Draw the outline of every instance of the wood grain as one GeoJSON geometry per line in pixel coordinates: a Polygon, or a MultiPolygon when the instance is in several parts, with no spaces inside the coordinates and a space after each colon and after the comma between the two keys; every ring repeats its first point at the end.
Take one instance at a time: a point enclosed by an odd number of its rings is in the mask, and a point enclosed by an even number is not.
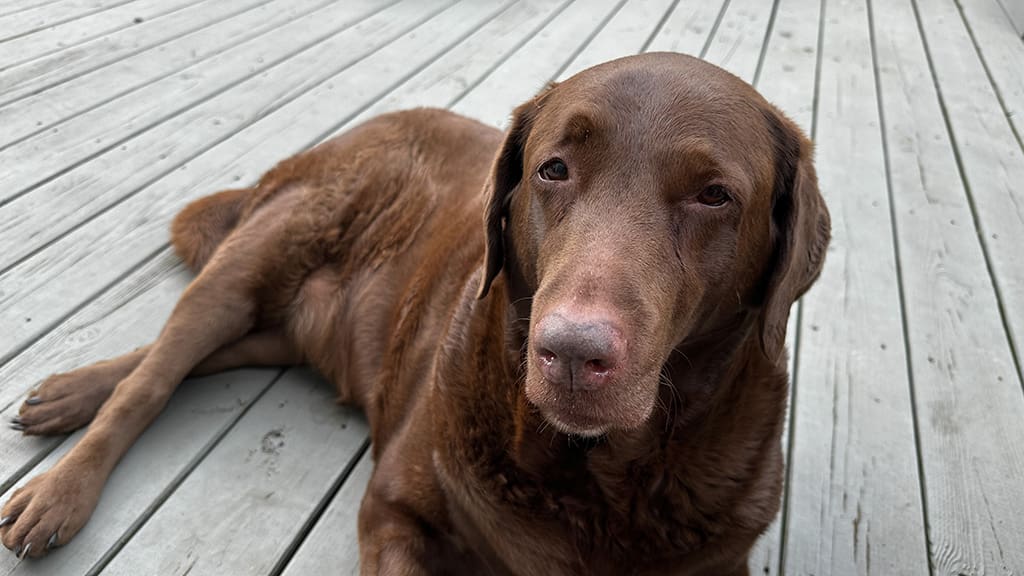
{"type": "MultiPolygon", "coordinates": [[[[973,0],[969,2],[957,2],[956,6],[964,20],[968,32],[978,54],[982,59],[992,86],[996,91],[1005,114],[1012,125],[1019,144],[1024,134],[1024,75],[1021,71],[1024,66],[1024,33],[1014,28],[1013,22],[1009,20],[998,0],[973,0]]],[[[1020,18],[1020,28],[1024,30],[1024,2],[1018,0],[1006,3],[1016,8],[1020,18]]]]}
{"type": "Polygon", "coordinates": [[[3,42],[4,49],[0,54],[0,68],[5,68],[71,47],[94,38],[149,20],[153,20],[194,3],[198,0],[137,0],[128,4],[119,6],[19,37],[3,42]]]}
{"type": "Polygon", "coordinates": [[[789,476],[790,480],[783,570],[789,574],[929,574],[922,507],[898,281],[877,102],[866,3],[858,0],[837,0],[826,4],[816,127],[818,176],[832,216],[833,238],[821,278],[801,302],[803,313],[789,476]]]}
{"type": "Polygon", "coordinates": [[[621,57],[641,52],[657,32],[659,25],[672,7],[674,0],[630,0],[619,9],[586,46],[564,69],[557,80],[562,80],[592,66],[621,57]]]}
{"type": "Polygon", "coordinates": [[[915,0],[917,16],[921,27],[944,111],[952,131],[952,136],[988,261],[1003,310],[1003,322],[1007,327],[1018,362],[1024,357],[1024,268],[1020,263],[1020,239],[1024,237],[1024,199],[1020,187],[1024,179],[1024,154],[968,35],[953,0],[915,0]]]}
{"type": "Polygon", "coordinates": [[[282,576],[304,576],[317,573],[329,565],[331,573],[340,576],[357,576],[359,572],[359,558],[357,524],[359,507],[374,465],[370,454],[366,453],[359,460],[342,487],[286,566],[282,576]]]}
{"type": "MultiPolygon", "coordinates": [[[[400,50],[417,50],[415,57],[425,61],[448,46],[452,39],[440,34],[440,25],[470,27],[475,21],[456,21],[455,16],[431,21],[434,34],[415,34],[418,25],[449,4],[449,0],[435,0],[396,5],[396,12],[385,11],[339,36],[338,44],[320,44],[314,53],[303,53],[285,69],[292,81],[285,83],[283,95],[279,85],[259,84],[279,95],[278,105],[266,117],[170,172],[158,171],[155,180],[140,191],[125,185],[126,179],[136,187],[147,183],[131,179],[159,160],[158,151],[144,146],[137,149],[142,158],[133,157],[135,146],[103,158],[94,159],[83,177],[89,186],[79,183],[77,199],[111,194],[111,190],[129,197],[114,210],[104,211],[0,277],[0,307],[16,318],[34,318],[34,322],[17,322],[0,335],[0,360],[17,351],[77,306],[112,283],[166,243],[166,224],[188,201],[218,189],[254,181],[275,162],[315,142],[324,131],[324,119],[343,116],[336,108],[354,110],[407,73],[398,62],[385,60],[400,50]],[[338,87],[339,92],[351,76],[366,72],[368,66],[376,66],[377,73],[366,82],[345,89],[345,99],[326,98],[338,87]],[[325,78],[321,67],[334,65],[343,70],[325,78]],[[384,53],[376,49],[393,39],[403,40],[384,53]],[[359,90],[370,92],[360,98],[359,90]],[[261,146],[270,140],[275,146],[261,146]]],[[[176,134],[179,143],[193,133],[190,129],[176,134]]],[[[219,117],[205,117],[202,122],[215,123],[219,117]]],[[[161,140],[162,146],[174,146],[174,141],[161,140]]],[[[240,107],[248,94],[238,94],[240,107]]],[[[480,3],[478,11],[492,5],[480,3]]]]}
{"type": "Polygon", "coordinates": [[[894,1],[875,4],[876,59],[885,119],[887,147],[904,288],[908,297],[905,304],[926,497],[932,558],[936,574],[1011,574],[1024,572],[1024,550],[1016,544],[1024,534],[1024,504],[1019,486],[1010,478],[1024,478],[1024,447],[1007,439],[1024,437],[1024,399],[981,245],[973,223],[969,199],[964,188],[920,36],[905,33],[916,24],[912,6],[894,1]]]}
{"type": "MultiPolygon", "coordinates": [[[[154,21],[140,23],[64,49],[56,53],[35,58],[20,64],[0,69],[0,106],[5,106],[20,99],[34,95],[72,79],[95,71],[125,58],[151,50],[160,53],[168,49],[162,45],[235,15],[243,13],[265,0],[233,0],[229,2],[214,0],[204,0],[154,21]]],[[[102,92],[109,94],[117,87],[107,85],[102,92]]]]}
{"type": "Polygon", "coordinates": [[[452,106],[452,110],[492,125],[504,127],[514,107],[532,97],[548,82],[554,79],[576,51],[583,49],[589,37],[600,29],[622,4],[622,0],[595,0],[591,2],[574,2],[565,9],[558,18],[552,20],[514,53],[497,67],[471,92],[452,106]]]}
{"type": "MultiPolygon", "coordinates": [[[[6,128],[0,136],[0,148],[5,154],[11,151],[4,149],[19,141],[34,150],[47,149],[55,140],[23,142],[26,137],[37,134],[61,137],[67,130],[64,126],[54,133],[51,127],[88,111],[102,110],[93,116],[92,121],[97,123],[97,118],[118,119],[133,116],[118,108],[101,108],[104,103],[116,101],[115,106],[124,106],[127,94],[138,99],[145,88],[160,84],[159,92],[175,85],[167,77],[186,69],[185,75],[208,81],[211,86],[210,94],[225,85],[219,75],[206,68],[206,60],[232,51],[233,47],[260,36],[264,42],[272,42],[275,35],[266,33],[323,6],[325,0],[300,0],[293,2],[274,2],[257,5],[257,0],[246,0],[237,4],[224,2],[201,14],[208,21],[196,24],[199,29],[162,45],[124,58],[96,70],[69,79],[48,89],[36,88],[32,94],[0,107],[0,121],[6,128]],[[247,3],[256,6],[218,22],[229,10],[236,11],[247,3]],[[59,102],[60,106],[46,106],[47,102],[59,102]]],[[[73,163],[74,158],[62,153],[53,155],[62,163],[44,171],[33,181],[21,182],[4,179],[5,196],[12,194],[73,163]]],[[[194,101],[168,97],[167,117],[177,113],[194,101]]],[[[225,71],[236,76],[257,67],[245,61],[234,66],[238,69],[225,71]]],[[[19,92],[18,87],[11,86],[13,92],[0,93],[0,99],[11,98],[19,92]]],[[[104,132],[99,132],[101,143],[109,145],[113,139],[104,132]]],[[[152,92],[143,96],[151,102],[157,98],[152,92]]],[[[96,145],[92,153],[102,148],[96,145]]]]}
{"type": "MultiPolygon", "coordinates": [[[[260,118],[405,31],[413,14],[405,19],[386,12],[373,15],[379,1],[363,0],[341,4],[306,16],[204,62],[74,118],[31,139],[0,152],[0,161],[12,166],[0,180],[1,197],[11,199],[0,207],[0,228],[6,231],[0,239],[0,269],[10,265],[130,194],[260,118]],[[100,166],[107,168],[104,178],[88,178],[100,166]],[[342,44],[350,48],[345,58],[334,55],[342,44]],[[83,186],[98,192],[81,195],[83,186]],[[361,42],[352,36],[362,33],[361,42]],[[154,102],[169,102],[155,107],[154,102]]],[[[107,83],[117,83],[117,75],[107,78],[107,83]]]]}
{"type": "Polygon", "coordinates": [[[288,555],[293,539],[316,512],[321,497],[345,476],[349,464],[365,445],[368,429],[360,413],[334,404],[335,391],[314,374],[302,369],[290,369],[255,403],[174,492],[174,497],[163,504],[104,569],[103,574],[133,576],[144,574],[269,574],[288,555]]]}
{"type": "MultiPolygon", "coordinates": [[[[132,0],[67,0],[55,6],[47,4],[33,7],[13,13],[0,16],[0,41],[28,34],[39,30],[43,28],[56,25],[127,3],[132,0]]],[[[8,8],[6,4],[0,13],[5,13],[8,8]]]]}

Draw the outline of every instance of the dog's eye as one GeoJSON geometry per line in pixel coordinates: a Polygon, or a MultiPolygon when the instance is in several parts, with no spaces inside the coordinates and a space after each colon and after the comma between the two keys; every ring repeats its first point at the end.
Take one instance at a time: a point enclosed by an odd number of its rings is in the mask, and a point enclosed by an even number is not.
{"type": "Polygon", "coordinates": [[[727,190],[723,186],[717,185],[712,185],[705,188],[698,197],[698,201],[703,204],[714,207],[721,206],[731,200],[727,190]]]}
{"type": "Polygon", "coordinates": [[[542,179],[549,181],[563,181],[568,179],[568,168],[562,160],[558,159],[552,159],[542,164],[538,171],[538,173],[542,179]]]}

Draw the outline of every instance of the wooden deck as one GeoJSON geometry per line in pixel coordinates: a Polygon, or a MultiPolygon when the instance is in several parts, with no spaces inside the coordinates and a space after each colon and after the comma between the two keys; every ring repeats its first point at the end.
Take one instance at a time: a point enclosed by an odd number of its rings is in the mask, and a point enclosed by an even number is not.
{"type": "MultiPolygon", "coordinates": [[[[831,209],[835,235],[824,275],[795,313],[790,333],[794,379],[784,511],[751,560],[754,575],[1024,575],[1024,400],[1021,365],[1024,323],[1024,44],[1010,17],[1021,12],[1021,0],[138,0],[0,0],[0,411],[9,418],[35,383],[47,375],[124,352],[153,339],[190,277],[168,249],[168,221],[186,202],[219,189],[252,181],[274,162],[379,112],[420,105],[445,106],[496,125],[543,84],[612,57],[647,50],[672,50],[701,55],[752,82],[815,137],[820,182],[831,209]]],[[[358,413],[333,405],[330,390],[305,369],[240,371],[189,382],[116,470],[91,521],[70,545],[42,561],[17,562],[11,553],[0,554],[0,574],[293,575],[357,573],[355,515],[371,465],[365,422],[358,413]]],[[[27,438],[0,429],[0,492],[6,493],[55,462],[78,438],[27,438]]]]}

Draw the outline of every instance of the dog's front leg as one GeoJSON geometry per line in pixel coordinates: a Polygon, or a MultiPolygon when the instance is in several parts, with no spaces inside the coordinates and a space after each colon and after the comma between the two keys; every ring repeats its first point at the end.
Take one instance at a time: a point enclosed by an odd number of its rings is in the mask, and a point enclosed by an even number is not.
{"type": "Polygon", "coordinates": [[[373,535],[368,538],[372,541],[365,545],[361,545],[360,560],[360,575],[365,576],[429,576],[430,572],[426,566],[420,535],[409,534],[404,530],[382,529],[380,535],[373,535]]]}
{"type": "Polygon", "coordinates": [[[431,458],[432,451],[423,447],[423,439],[427,437],[423,415],[428,411],[414,409],[412,421],[387,442],[387,446],[376,457],[377,462],[359,511],[360,572],[362,576],[421,576],[458,573],[448,569],[442,558],[445,549],[443,535],[448,531],[447,510],[443,491],[438,481],[431,458]]]}
{"type": "Polygon", "coordinates": [[[428,570],[428,536],[423,532],[422,523],[409,510],[402,506],[387,502],[382,495],[373,491],[371,482],[371,488],[364,497],[359,516],[360,552],[360,575],[365,576],[427,576],[432,573],[428,570]]]}
{"type": "Polygon", "coordinates": [[[41,557],[51,548],[65,543],[82,528],[95,508],[104,484],[118,461],[163,408],[178,385],[193,369],[214,352],[248,333],[253,325],[257,305],[251,297],[252,278],[259,265],[258,242],[264,236],[255,235],[239,239],[240,247],[215,258],[186,290],[157,340],[130,374],[118,383],[80,442],[50,470],[34,478],[15,493],[0,513],[0,537],[4,545],[20,556],[41,557]]]}

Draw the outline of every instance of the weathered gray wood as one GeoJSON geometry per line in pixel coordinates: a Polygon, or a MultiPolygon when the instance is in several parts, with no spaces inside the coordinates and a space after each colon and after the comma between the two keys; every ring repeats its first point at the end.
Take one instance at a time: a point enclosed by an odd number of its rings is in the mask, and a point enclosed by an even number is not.
{"type": "Polygon", "coordinates": [[[1019,144],[1024,137],[1024,63],[1024,42],[1021,37],[1024,29],[1024,0],[1007,1],[1007,6],[1016,6],[1020,19],[1016,30],[997,0],[973,0],[968,2],[957,2],[956,6],[964,19],[971,38],[984,62],[986,69],[1003,106],[1006,116],[1014,127],[1019,144]]]}
{"type": "MultiPolygon", "coordinates": [[[[0,359],[16,351],[35,338],[96,291],[113,282],[146,255],[166,243],[166,223],[186,202],[220,188],[253,181],[275,162],[319,140],[359,110],[402,82],[414,70],[432,61],[458,41],[457,32],[470,33],[477,24],[499,11],[503,4],[496,2],[476,2],[448,9],[345,70],[284,105],[268,116],[119,204],[116,210],[106,211],[0,277],[0,309],[14,317],[35,317],[35,323],[16,323],[0,336],[0,359]],[[349,85],[349,78],[361,79],[349,85]],[[335,119],[335,126],[324,119],[335,119]]],[[[418,1],[402,5],[399,9],[426,17],[422,12],[439,6],[418,1]]],[[[331,54],[336,61],[352,53],[343,51],[331,54]]],[[[313,71],[300,68],[293,73],[311,75],[313,71]]]]}
{"type": "Polygon", "coordinates": [[[822,277],[802,301],[803,323],[798,361],[793,443],[790,447],[790,480],[783,571],[792,574],[928,574],[928,565],[898,283],[872,62],[866,5],[858,0],[840,0],[827,3],[817,117],[817,166],[821,187],[832,215],[833,238],[822,277]]]}
{"type": "MultiPolygon", "coordinates": [[[[0,123],[6,128],[0,135],[0,154],[11,155],[10,144],[34,134],[63,141],[67,139],[68,126],[60,126],[52,130],[54,124],[91,110],[94,116],[89,121],[96,124],[97,118],[116,121],[130,118],[139,125],[138,116],[125,110],[127,97],[142,98],[163,103],[158,109],[167,117],[241,78],[271,65],[266,55],[260,54],[264,61],[259,63],[254,55],[251,60],[234,62],[219,68],[211,68],[211,61],[219,58],[230,61],[230,55],[244,51],[240,46],[259,42],[264,50],[282,41],[274,38],[275,29],[323,6],[325,0],[282,1],[278,0],[238,14],[162,45],[60,84],[42,92],[0,107],[0,123]],[[161,100],[145,90],[171,90],[187,82],[200,85],[191,99],[170,93],[161,100]],[[115,99],[115,109],[96,107],[115,99]]],[[[32,172],[41,173],[33,180],[10,180],[6,173],[0,188],[15,189],[4,193],[5,197],[49,175],[50,171],[34,168],[32,172]]],[[[323,18],[338,19],[334,32],[348,20],[344,15],[358,12],[357,8],[348,8],[347,12],[325,10],[317,13],[323,18]]],[[[98,132],[102,137],[90,154],[115,141],[106,128],[98,132]]],[[[49,170],[68,166],[77,157],[62,152],[53,154],[62,164],[49,170]]],[[[51,150],[54,144],[36,140],[23,143],[33,150],[51,150]]],[[[221,2],[217,7],[221,12],[245,3],[221,2]]],[[[288,45],[299,46],[299,39],[293,39],[288,45]]],[[[317,38],[311,35],[305,38],[307,44],[317,38]]],[[[151,103],[146,112],[155,113],[151,103]]],[[[253,4],[261,0],[244,0],[253,4]]],[[[254,54],[258,48],[247,48],[254,54]]]]}
{"type": "Polygon", "coordinates": [[[1024,3],[1019,0],[999,0],[1000,3],[1016,30],[1019,36],[1024,40],[1024,3]]]}
{"type": "Polygon", "coordinates": [[[151,20],[197,2],[197,0],[136,0],[130,3],[74,20],[24,36],[4,42],[3,50],[0,54],[0,68],[4,68],[52,53],[110,32],[137,24],[135,19],[151,20]]]}
{"type": "MultiPolygon", "coordinates": [[[[124,538],[130,535],[175,488],[183,476],[203,458],[208,448],[219,440],[270,384],[278,372],[273,370],[240,370],[206,378],[185,381],[167,407],[119,464],[108,481],[95,513],[83,530],[64,548],[42,560],[27,561],[19,565],[15,556],[9,553],[0,553],[0,572],[12,575],[76,576],[84,573],[124,538]]],[[[24,481],[49,468],[81,438],[80,431],[66,440],[27,475],[24,481]]],[[[11,435],[16,433],[5,430],[0,434],[11,435]]],[[[6,502],[9,492],[2,497],[6,502]]]]}
{"type": "Polygon", "coordinates": [[[377,100],[334,132],[339,133],[378,114],[390,111],[421,106],[450,107],[469,91],[474,89],[491,71],[537,33],[551,19],[559,16],[570,0],[527,0],[511,6],[468,38],[405,82],[377,100]]]}
{"type": "Polygon", "coordinates": [[[88,165],[64,175],[12,203],[0,207],[4,238],[0,238],[1,266],[7,265],[32,249],[26,244],[15,247],[26,240],[45,242],[117,199],[264,115],[407,31],[450,0],[434,0],[419,7],[410,2],[375,13],[379,0],[366,0],[336,5],[271,31],[271,38],[257,39],[183,72],[77,118],[63,126],[61,130],[43,135],[22,147],[12,148],[0,153],[11,165],[3,187],[16,191],[29,182],[16,160],[24,162],[30,178],[33,171],[47,173],[44,158],[32,158],[31,152],[41,150],[58,153],[62,158],[78,159],[110,144],[103,138],[97,147],[94,139],[100,135],[118,143],[118,138],[160,120],[168,106],[152,104],[165,98],[191,99],[217,94],[121,146],[91,160],[88,165]],[[206,74],[227,76],[227,81],[247,80],[218,95],[216,91],[226,84],[202,80],[206,74]],[[104,192],[85,196],[74,192],[82,187],[84,179],[104,192]],[[31,213],[47,217],[44,227],[21,219],[31,213]],[[110,179],[90,182],[87,175],[98,170],[115,170],[103,173],[110,179]],[[30,237],[25,231],[44,232],[48,237],[30,237]],[[373,16],[354,27],[349,26],[372,12],[373,16]],[[252,74],[272,65],[264,74],[252,74]]]}
{"type": "Polygon", "coordinates": [[[567,78],[585,69],[600,63],[640,52],[657,31],[657,27],[673,4],[675,0],[631,0],[621,7],[608,22],[566,68],[560,75],[559,80],[567,78]]]}
{"type": "Polygon", "coordinates": [[[45,4],[11,14],[0,16],[0,42],[45,28],[66,22],[126,3],[133,0],[68,0],[56,5],[52,4],[45,4]]]}
{"type": "Polygon", "coordinates": [[[205,0],[153,21],[146,21],[62,50],[57,53],[31,60],[18,65],[0,69],[0,106],[8,105],[15,100],[39,93],[60,83],[103,67],[124,58],[152,49],[166,51],[167,47],[160,45],[208,26],[217,25],[221,20],[244,12],[267,1],[265,0],[233,0],[229,2],[214,0],[205,0]]]}
{"type": "Polygon", "coordinates": [[[4,16],[36,8],[43,5],[52,4],[62,0],[3,0],[0,4],[0,15],[4,16]]]}
{"type": "MultiPolygon", "coordinates": [[[[15,415],[28,391],[50,374],[69,370],[128,352],[151,341],[158,335],[162,322],[169,314],[177,295],[183,290],[189,280],[188,275],[170,250],[165,250],[125,278],[110,290],[89,301],[83,308],[49,331],[29,348],[0,367],[0,411],[7,416],[15,415]]],[[[0,449],[0,491],[8,484],[10,479],[33,455],[19,446],[2,443],[0,449]]],[[[4,324],[28,319],[3,314],[4,324]]]]}
{"type": "Polygon", "coordinates": [[[919,35],[905,33],[917,27],[912,7],[895,1],[875,4],[875,28],[878,69],[888,146],[889,164],[906,301],[906,311],[925,487],[932,558],[936,574],[1024,574],[1024,504],[1019,479],[1024,478],[1024,448],[1017,439],[1024,438],[1024,400],[1019,379],[967,198],[919,35]]]}
{"type": "Polygon", "coordinates": [[[334,404],[335,390],[309,371],[292,368],[262,396],[200,464],[103,570],[105,575],[174,574],[267,574],[285,558],[294,538],[314,514],[322,498],[343,477],[349,463],[366,443],[367,427],[359,412],[334,404]]]}
{"type": "Polygon", "coordinates": [[[726,7],[725,0],[713,0],[709,1],[693,2],[682,1],[678,3],[646,50],[680,52],[692,55],[701,55],[706,47],[721,13],[726,7]]]}
{"type": "MultiPolygon", "coordinates": [[[[82,574],[140,521],[201,455],[271,382],[277,370],[244,370],[186,382],[165,411],[119,465],[111,479],[93,519],[70,544],[46,560],[24,563],[12,574],[82,574]]],[[[0,369],[0,405],[4,406],[3,419],[16,414],[24,394],[10,385],[23,389],[55,371],[65,371],[126,352],[153,339],[190,278],[175,257],[168,251],[87,306],[30,349],[0,369]]],[[[11,485],[46,470],[79,439],[80,433],[67,440],[29,438],[3,428],[0,432],[0,491],[8,492],[0,500],[5,502],[11,485]],[[57,451],[47,455],[55,445],[57,451]]],[[[16,563],[11,554],[0,554],[0,573],[6,574],[16,563]]]]}
{"type": "Polygon", "coordinates": [[[587,38],[605,22],[621,4],[621,0],[596,0],[589,2],[574,2],[486,77],[478,87],[452,106],[454,111],[496,126],[505,126],[513,108],[533,96],[558,74],[559,70],[570,56],[585,45],[587,38]]]}
{"type": "Polygon", "coordinates": [[[403,32],[415,12],[405,17],[385,11],[354,25],[379,9],[379,0],[361,0],[336,4],[289,23],[197,65],[81,115],[24,142],[0,152],[0,162],[11,166],[0,179],[0,199],[8,198],[57,172],[102,152],[89,163],[47,181],[43,186],[0,206],[0,268],[9,265],[150,180],[197,155],[333,73],[403,32]],[[99,166],[109,166],[112,185],[103,194],[77,195],[85,178],[99,166]],[[341,45],[349,48],[343,58],[335,55],[341,45]],[[121,148],[103,152],[123,142],[121,148]],[[138,170],[137,163],[145,163],[146,167],[138,170]]]}
{"type": "Polygon", "coordinates": [[[765,42],[768,24],[775,2],[760,0],[731,0],[713,37],[709,43],[705,58],[749,82],[753,81],[760,55],[765,42]]]}
{"type": "Polygon", "coordinates": [[[950,124],[954,143],[973,204],[974,212],[1003,309],[1003,322],[1007,325],[1018,362],[1024,355],[1024,270],[1020,256],[1020,239],[1024,237],[1024,197],[1021,192],[1021,184],[1024,180],[1024,154],[999,103],[952,0],[917,0],[917,12],[944,108],[950,124]]]}
{"type": "Polygon", "coordinates": [[[767,52],[756,85],[762,94],[791,118],[810,136],[812,132],[816,70],[818,48],[818,23],[820,18],[821,0],[780,0],[767,52]]]}
{"type": "Polygon", "coordinates": [[[374,465],[369,452],[363,455],[321,517],[288,563],[282,576],[304,576],[321,573],[329,569],[330,573],[339,576],[357,576],[359,572],[359,558],[357,525],[358,511],[374,465]]]}

